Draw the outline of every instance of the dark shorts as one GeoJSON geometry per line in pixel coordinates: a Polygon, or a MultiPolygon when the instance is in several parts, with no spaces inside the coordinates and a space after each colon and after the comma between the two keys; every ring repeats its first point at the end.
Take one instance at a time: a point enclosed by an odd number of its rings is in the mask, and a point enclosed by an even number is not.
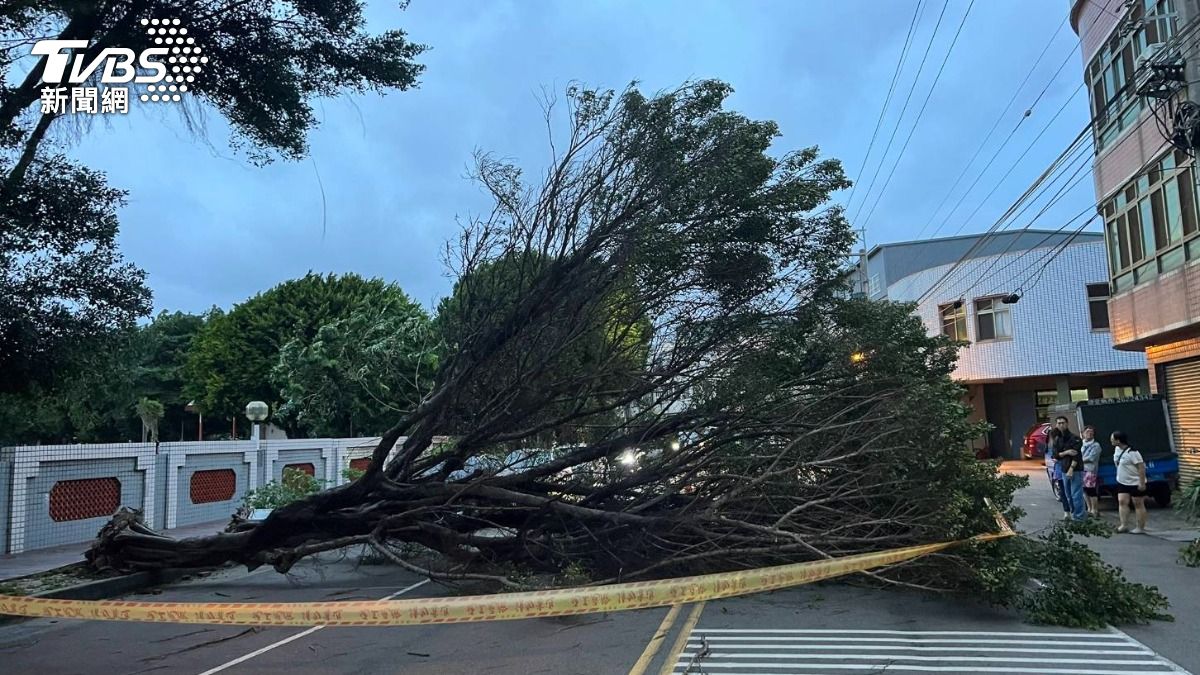
{"type": "Polygon", "coordinates": [[[1117,483],[1117,492],[1120,494],[1129,494],[1133,497],[1145,497],[1147,493],[1143,490],[1140,490],[1138,486],[1134,485],[1128,485],[1117,483]]]}
{"type": "Polygon", "coordinates": [[[1095,497],[1099,497],[1099,486],[1090,487],[1084,486],[1084,492],[1086,496],[1095,497]]]}

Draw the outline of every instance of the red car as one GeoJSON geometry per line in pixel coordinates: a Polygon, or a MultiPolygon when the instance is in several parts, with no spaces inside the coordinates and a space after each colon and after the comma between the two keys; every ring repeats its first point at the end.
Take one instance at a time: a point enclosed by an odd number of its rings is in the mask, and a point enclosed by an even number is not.
{"type": "Polygon", "coordinates": [[[1025,435],[1022,453],[1024,458],[1029,459],[1039,459],[1045,456],[1049,432],[1052,425],[1047,422],[1043,423],[1039,423],[1030,428],[1025,435]]]}

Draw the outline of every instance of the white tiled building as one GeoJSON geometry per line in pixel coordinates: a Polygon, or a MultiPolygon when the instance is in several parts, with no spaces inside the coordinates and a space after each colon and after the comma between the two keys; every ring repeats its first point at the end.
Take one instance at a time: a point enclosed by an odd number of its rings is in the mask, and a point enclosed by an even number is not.
{"type": "Polygon", "coordinates": [[[1065,235],[1049,231],[1026,231],[998,234],[979,245],[980,235],[875,246],[866,258],[871,298],[918,303],[916,311],[931,333],[941,332],[970,344],[961,350],[954,377],[968,386],[967,400],[977,419],[986,419],[996,430],[974,443],[994,457],[1017,457],[1028,428],[1047,418],[1049,405],[1076,400],[1130,395],[1149,391],[1144,354],[1117,351],[1112,346],[1107,312],[1108,274],[1103,236],[1084,233],[1068,241],[1065,235]]]}

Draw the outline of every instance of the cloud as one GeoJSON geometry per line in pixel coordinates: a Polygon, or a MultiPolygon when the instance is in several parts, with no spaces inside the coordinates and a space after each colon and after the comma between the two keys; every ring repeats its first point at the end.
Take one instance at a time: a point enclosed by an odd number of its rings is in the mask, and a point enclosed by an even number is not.
{"type": "MultiPolygon", "coordinates": [[[[157,309],[201,311],[214,304],[226,307],[305,271],[356,272],[397,282],[417,300],[430,305],[451,288],[441,263],[442,244],[457,233],[456,219],[487,211],[488,202],[463,175],[476,148],[515,158],[535,176],[550,156],[538,98],[544,87],[559,94],[570,81],[619,88],[636,79],[648,90],[668,89],[689,78],[721,78],[736,87],[731,105],[753,117],[775,119],[781,126],[780,150],[817,144],[857,175],[911,16],[912,3],[876,1],[634,2],[583,3],[525,0],[518,2],[416,2],[400,13],[393,2],[370,2],[367,19],[372,30],[400,27],[432,49],[420,58],[428,66],[418,90],[323,100],[316,106],[322,125],[310,136],[311,158],[254,168],[227,148],[228,127],[215,113],[207,118],[207,141],[193,137],[176,116],[135,112],[107,128],[95,127],[71,152],[132,193],[122,216],[121,245],[127,257],[148,271],[157,309]]],[[[877,241],[914,236],[1064,15],[1067,3],[1049,13],[1043,0],[977,4],[922,123],[872,221],[870,239],[877,241]]],[[[1082,97],[987,205],[965,231],[980,231],[1074,135],[1088,117],[1082,97]]],[[[943,27],[895,145],[897,151],[951,33],[943,27]]],[[[1057,106],[1081,79],[1079,63],[1071,63],[1039,107],[1057,106]]],[[[1067,29],[1029,86],[1041,88],[1076,38],[1067,29]]],[[[916,50],[923,49],[935,16],[924,16],[916,50]]],[[[965,6],[952,2],[944,24],[954,27],[965,6]]]]}

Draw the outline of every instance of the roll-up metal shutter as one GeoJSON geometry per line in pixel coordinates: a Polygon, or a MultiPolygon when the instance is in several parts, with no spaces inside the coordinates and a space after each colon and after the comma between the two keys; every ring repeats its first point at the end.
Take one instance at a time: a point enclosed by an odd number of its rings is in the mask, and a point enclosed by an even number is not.
{"type": "Polygon", "coordinates": [[[1181,486],[1186,486],[1193,480],[1200,479],[1200,359],[1166,364],[1164,370],[1166,375],[1168,408],[1175,446],[1179,456],[1181,486]]]}

